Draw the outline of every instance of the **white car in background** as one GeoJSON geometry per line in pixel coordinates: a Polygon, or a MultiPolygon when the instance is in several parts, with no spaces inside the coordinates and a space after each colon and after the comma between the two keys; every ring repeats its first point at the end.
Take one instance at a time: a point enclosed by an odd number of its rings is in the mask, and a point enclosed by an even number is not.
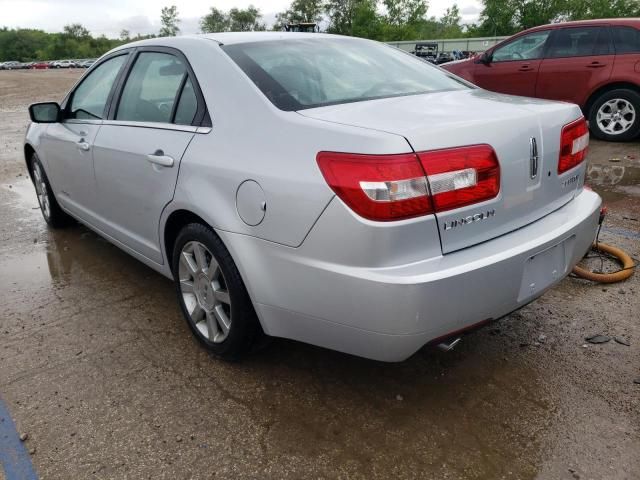
{"type": "Polygon", "coordinates": [[[76,67],[76,63],[74,61],[70,60],[60,60],[52,62],[50,69],[51,68],[74,68],[76,67]]]}
{"type": "Polygon", "coordinates": [[[0,63],[0,70],[12,70],[21,68],[21,66],[20,62],[16,61],[6,61],[8,62],[4,62],[0,63]]]}

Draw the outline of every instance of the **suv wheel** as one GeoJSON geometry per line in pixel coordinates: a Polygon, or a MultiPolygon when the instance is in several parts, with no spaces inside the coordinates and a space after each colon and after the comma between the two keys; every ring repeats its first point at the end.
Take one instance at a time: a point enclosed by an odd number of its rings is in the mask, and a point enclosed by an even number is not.
{"type": "Polygon", "coordinates": [[[261,329],[250,298],[231,255],[217,235],[208,226],[194,223],[184,227],[177,237],[173,251],[172,268],[179,303],[183,314],[190,328],[200,343],[217,356],[226,360],[237,360],[250,351],[261,334],[261,329]]]}
{"type": "Polygon", "coordinates": [[[640,94],[632,90],[626,89],[616,89],[604,93],[597,98],[590,109],[589,118],[590,128],[593,135],[600,139],[610,141],[628,141],[634,139],[640,132],[640,94]]]}

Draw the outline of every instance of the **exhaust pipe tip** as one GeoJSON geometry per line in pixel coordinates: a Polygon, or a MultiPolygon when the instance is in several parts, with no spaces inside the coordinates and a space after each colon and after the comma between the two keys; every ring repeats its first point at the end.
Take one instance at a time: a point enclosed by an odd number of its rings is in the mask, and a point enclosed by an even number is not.
{"type": "Polygon", "coordinates": [[[455,339],[437,344],[437,348],[445,352],[451,351],[461,340],[461,337],[460,337],[455,338],[455,339]]]}

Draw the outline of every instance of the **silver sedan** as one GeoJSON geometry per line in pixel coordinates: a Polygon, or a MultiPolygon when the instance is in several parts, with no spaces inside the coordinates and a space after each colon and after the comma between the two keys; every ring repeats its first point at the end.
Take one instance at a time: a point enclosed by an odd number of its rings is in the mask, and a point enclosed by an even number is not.
{"type": "Polygon", "coordinates": [[[532,301],[567,275],[591,245],[597,227],[601,198],[583,186],[589,130],[578,106],[487,92],[397,49],[369,40],[305,33],[228,33],[145,40],[119,47],[99,59],[60,102],[34,104],[23,150],[45,219],[52,228],[76,219],[174,282],[183,314],[199,342],[219,356],[231,360],[249,351],[261,335],[284,337],[382,361],[402,361],[429,342],[450,345],[464,330],[498,319],[532,301]]]}

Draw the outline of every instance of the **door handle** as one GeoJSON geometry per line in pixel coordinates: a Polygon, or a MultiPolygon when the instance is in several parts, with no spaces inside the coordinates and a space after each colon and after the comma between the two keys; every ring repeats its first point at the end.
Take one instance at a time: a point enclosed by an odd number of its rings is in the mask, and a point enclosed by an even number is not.
{"type": "Polygon", "coordinates": [[[170,156],[164,155],[164,152],[162,150],[158,150],[152,154],[147,155],[147,159],[150,163],[158,165],[165,167],[173,167],[174,163],[174,159],[170,156]]]}
{"type": "Polygon", "coordinates": [[[599,62],[592,62],[591,64],[585,65],[589,68],[601,68],[606,66],[607,65],[599,62]]]}
{"type": "Polygon", "coordinates": [[[527,65],[526,65],[519,68],[519,71],[524,72],[532,71],[535,69],[527,65]]]}
{"type": "Polygon", "coordinates": [[[83,151],[89,151],[90,149],[90,145],[84,139],[80,139],[82,140],[78,141],[76,145],[77,145],[78,149],[82,150],[83,151]]]}

